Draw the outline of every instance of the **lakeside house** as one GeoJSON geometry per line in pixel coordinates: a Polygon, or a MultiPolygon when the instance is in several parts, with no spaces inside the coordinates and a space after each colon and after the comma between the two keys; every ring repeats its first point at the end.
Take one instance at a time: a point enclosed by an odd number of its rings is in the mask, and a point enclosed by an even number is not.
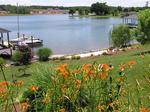
{"type": "Polygon", "coordinates": [[[5,15],[9,14],[9,11],[6,11],[0,10],[0,15],[5,15]]]}
{"type": "Polygon", "coordinates": [[[68,14],[69,10],[53,9],[51,8],[47,9],[32,9],[30,12],[31,15],[42,14],[68,14]]]}
{"type": "Polygon", "coordinates": [[[138,18],[136,13],[126,13],[123,17],[122,15],[122,20],[123,24],[127,25],[129,28],[136,28],[138,23],[138,18]]]}

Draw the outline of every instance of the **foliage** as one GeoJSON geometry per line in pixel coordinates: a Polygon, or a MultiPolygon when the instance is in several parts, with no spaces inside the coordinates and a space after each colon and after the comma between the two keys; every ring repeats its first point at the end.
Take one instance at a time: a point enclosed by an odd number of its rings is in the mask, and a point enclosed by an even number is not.
{"type": "Polygon", "coordinates": [[[113,47],[123,47],[128,45],[131,40],[131,37],[130,30],[127,26],[123,25],[118,25],[120,26],[115,26],[113,29],[111,36],[113,45],[115,46],[113,47]]]}
{"type": "Polygon", "coordinates": [[[19,49],[20,53],[21,51],[22,57],[20,63],[22,63],[24,65],[29,64],[33,56],[32,52],[30,47],[26,46],[20,46],[19,49]]]}
{"type": "Polygon", "coordinates": [[[5,64],[5,60],[2,58],[0,58],[0,65],[4,65],[5,64]]]}
{"type": "MultiPolygon", "coordinates": [[[[35,108],[39,105],[38,109],[45,109],[41,112],[49,112],[51,108],[51,103],[47,103],[48,100],[54,102],[57,95],[61,94],[60,85],[57,85],[62,83],[67,85],[67,93],[77,94],[78,93],[73,91],[69,88],[77,84],[69,85],[72,80],[73,82],[76,78],[80,80],[80,76],[87,74],[83,73],[77,71],[84,71],[79,69],[86,64],[89,63],[96,72],[95,65],[97,69],[98,68],[102,68],[97,66],[102,63],[112,63],[108,64],[112,69],[110,70],[108,75],[112,77],[113,81],[113,84],[118,83],[119,78],[120,70],[122,71],[122,75],[126,76],[126,78],[123,82],[124,86],[122,86],[121,91],[121,96],[117,99],[122,103],[118,103],[120,108],[121,106],[123,111],[118,112],[130,111],[137,112],[143,112],[145,109],[145,112],[149,112],[150,108],[149,107],[149,94],[150,86],[149,82],[150,78],[149,75],[150,71],[149,66],[150,58],[149,51],[150,45],[147,44],[143,46],[137,45],[132,46],[132,50],[126,50],[129,52],[120,52],[115,55],[109,56],[94,57],[86,59],[83,59],[79,61],[73,60],[67,60],[62,62],[58,61],[57,62],[51,61],[51,63],[45,63],[37,62],[32,64],[28,70],[33,74],[29,77],[18,78],[19,80],[24,79],[26,82],[22,89],[17,91],[11,88],[7,94],[8,95],[12,95],[12,92],[16,92],[16,98],[14,95],[14,101],[19,101],[16,104],[17,107],[20,107],[25,110],[31,107],[35,108]],[[67,81],[63,81],[61,77],[62,77],[60,73],[58,74],[56,69],[59,64],[65,63],[65,62],[70,64],[65,68],[70,72],[68,76],[69,78],[67,81]],[[22,96],[27,96],[31,94],[40,93],[40,92],[44,93],[37,99],[37,103],[28,104],[28,100],[24,97],[22,101],[22,96]],[[56,83],[54,81],[51,79],[56,79],[56,83]],[[22,95],[23,90],[26,92],[22,95]],[[136,60],[134,61],[128,61],[130,60],[136,60]],[[95,63],[91,64],[90,63],[95,63]],[[44,101],[43,99],[44,96],[44,101]]],[[[88,97],[90,92],[96,97],[98,93],[95,95],[93,89],[98,87],[98,78],[93,79],[91,74],[90,80],[82,79],[81,88],[83,84],[83,89],[81,89],[81,94],[78,95],[81,97],[77,98],[82,100],[76,100],[76,102],[72,107],[75,105],[79,106],[82,105],[81,109],[76,111],[91,111],[89,106],[85,106],[91,102],[88,97]],[[94,82],[94,86],[90,85],[94,82]],[[86,85],[87,82],[87,87],[86,85]]],[[[18,74],[18,67],[13,66],[5,68],[7,78],[12,81],[10,73],[18,74]]],[[[0,104],[0,108],[5,112],[10,112],[9,107],[5,108],[8,100],[8,105],[13,103],[11,103],[10,99],[5,100],[3,96],[3,100],[0,104]],[[8,110],[9,111],[5,111],[4,108],[8,110]]],[[[60,100],[56,100],[57,104],[53,103],[53,107],[57,105],[60,108],[52,108],[55,110],[62,111],[66,110],[62,106],[67,104],[72,105],[72,103],[57,103],[63,99],[60,95],[60,100]]],[[[68,102],[72,101],[72,97],[68,99],[65,95],[65,100],[62,102],[68,102]]],[[[101,106],[96,104],[96,112],[100,112],[101,106]]],[[[6,86],[2,86],[2,82],[0,82],[0,89],[6,86]]],[[[99,79],[103,82],[105,80],[99,79]]],[[[108,66],[104,67],[107,68],[108,66]]],[[[98,72],[101,73],[101,71],[98,72]]],[[[102,88],[101,91],[102,93],[102,88]]]]}
{"type": "Polygon", "coordinates": [[[78,56],[75,55],[71,57],[71,59],[75,59],[78,60],[82,57],[78,56]]]}
{"type": "Polygon", "coordinates": [[[90,10],[86,9],[80,9],[78,11],[80,16],[81,15],[88,15],[90,12],[90,10]]]}
{"type": "Polygon", "coordinates": [[[38,57],[39,55],[39,60],[42,61],[47,61],[49,57],[52,53],[51,49],[47,48],[40,48],[37,52],[38,57]]]}
{"type": "Polygon", "coordinates": [[[76,12],[76,10],[72,9],[70,11],[69,9],[69,14],[73,16],[76,12]]]}
{"type": "Polygon", "coordinates": [[[66,59],[65,56],[63,56],[58,59],[62,60],[65,60],[66,59]]]}
{"type": "Polygon", "coordinates": [[[109,11],[109,6],[105,4],[107,3],[101,3],[97,2],[97,3],[92,4],[91,8],[91,12],[93,12],[97,15],[104,15],[108,14],[110,10],[109,11]]]}
{"type": "Polygon", "coordinates": [[[30,48],[27,46],[19,46],[19,47],[18,51],[15,52],[12,57],[13,61],[14,61],[21,64],[25,65],[30,63],[32,57],[32,53],[30,48]]]}
{"type": "MultiPolygon", "coordinates": [[[[69,68],[68,64],[57,65],[56,69],[43,69],[39,71],[36,73],[36,77],[34,78],[34,82],[24,94],[24,99],[30,99],[25,101],[26,102],[31,106],[28,109],[28,111],[32,111],[32,109],[36,109],[40,111],[62,111],[62,110],[70,112],[81,111],[99,112],[112,111],[110,112],[121,111],[129,111],[133,110],[137,112],[141,110],[142,109],[147,109],[145,106],[137,103],[134,104],[134,107],[131,103],[131,97],[129,93],[129,87],[127,81],[127,76],[129,73],[131,69],[137,63],[134,61],[129,61],[126,63],[122,64],[119,66],[118,71],[114,77],[111,70],[115,68],[110,64],[99,64],[101,65],[93,64],[86,64],[81,66],[76,69],[69,69],[69,68]],[[49,77],[51,78],[46,78],[49,77]]],[[[138,98],[138,100],[140,100],[141,101],[142,100],[138,98]]]]}
{"type": "Polygon", "coordinates": [[[150,9],[147,9],[143,11],[140,11],[139,16],[138,14],[139,23],[138,30],[140,31],[137,31],[137,42],[138,40],[141,44],[145,44],[146,42],[150,42],[150,9]]]}
{"type": "Polygon", "coordinates": [[[13,54],[12,59],[12,60],[16,62],[20,62],[22,58],[22,53],[19,51],[17,51],[13,54]]]}

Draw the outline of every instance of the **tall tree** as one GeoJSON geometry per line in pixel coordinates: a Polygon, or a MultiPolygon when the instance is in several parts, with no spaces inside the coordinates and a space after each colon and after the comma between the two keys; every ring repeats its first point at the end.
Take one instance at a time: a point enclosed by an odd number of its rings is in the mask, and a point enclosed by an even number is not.
{"type": "Polygon", "coordinates": [[[74,9],[70,9],[69,12],[69,14],[73,16],[74,15],[76,11],[74,9]]]}
{"type": "Polygon", "coordinates": [[[116,47],[123,47],[127,45],[127,43],[128,45],[131,39],[131,35],[130,30],[128,27],[129,26],[124,25],[120,25],[115,27],[114,26],[111,36],[112,42],[115,48],[116,47]]]}
{"type": "Polygon", "coordinates": [[[138,30],[140,31],[138,35],[137,34],[137,39],[140,43],[144,44],[148,42],[150,42],[150,9],[145,9],[147,10],[140,11],[138,16],[139,22],[138,30]]]}
{"type": "Polygon", "coordinates": [[[109,13],[109,6],[105,4],[107,3],[101,3],[97,2],[97,3],[92,4],[91,8],[91,12],[93,12],[97,15],[105,15],[109,13]]]}

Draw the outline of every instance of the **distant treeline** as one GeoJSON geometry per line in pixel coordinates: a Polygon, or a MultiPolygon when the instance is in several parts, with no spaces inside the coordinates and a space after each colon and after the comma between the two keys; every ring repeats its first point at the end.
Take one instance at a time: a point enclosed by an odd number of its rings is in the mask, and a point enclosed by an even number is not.
{"type": "Polygon", "coordinates": [[[67,7],[59,6],[19,6],[17,10],[17,6],[9,5],[0,5],[0,11],[9,11],[9,13],[14,14],[18,14],[16,13],[23,14],[29,14],[32,9],[46,9],[50,8],[57,9],[55,8],[65,10],[70,10],[70,12],[80,11],[79,12],[79,14],[84,15],[85,13],[85,15],[89,13],[94,12],[98,14],[100,14],[100,12],[105,11],[107,11],[107,13],[110,13],[115,15],[116,13],[121,12],[134,12],[132,11],[136,12],[134,11],[138,12],[140,10],[145,9],[145,7],[122,7],[118,6],[118,7],[107,6],[107,4],[105,3],[94,3],[96,4],[92,4],[91,8],[89,5],[89,7],[85,6],[67,7]]]}

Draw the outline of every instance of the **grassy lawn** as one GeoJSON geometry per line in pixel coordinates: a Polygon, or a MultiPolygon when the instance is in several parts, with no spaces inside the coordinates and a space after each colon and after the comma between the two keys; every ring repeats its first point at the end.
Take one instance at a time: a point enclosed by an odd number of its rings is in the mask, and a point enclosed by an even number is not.
{"type": "MultiPolygon", "coordinates": [[[[131,60],[135,60],[137,63],[136,65],[131,72],[131,74],[129,74],[129,80],[130,84],[134,84],[135,83],[135,79],[142,79],[144,74],[147,73],[148,68],[150,63],[150,45],[148,44],[146,45],[142,46],[141,45],[139,49],[135,49],[126,51],[123,51],[111,56],[103,56],[93,57],[77,60],[67,60],[61,61],[55,60],[57,61],[41,62],[36,62],[30,65],[28,65],[28,67],[26,70],[27,75],[25,76],[21,76],[23,73],[23,71],[19,71],[20,68],[24,68],[24,66],[12,66],[5,68],[6,77],[8,80],[12,80],[12,79],[12,75],[14,76],[13,78],[16,79],[22,80],[30,82],[30,80],[32,77],[32,73],[35,72],[36,69],[45,68],[49,69],[51,67],[57,67],[55,66],[64,63],[68,63],[71,68],[76,68],[84,64],[89,64],[95,63],[99,64],[106,63],[111,63],[113,66],[118,67],[119,65],[131,60]],[[141,58],[141,53],[145,53],[144,59],[141,58]]],[[[114,67],[113,72],[115,72],[118,70],[115,68],[114,67]]],[[[1,82],[3,79],[2,74],[0,77],[1,82]]]]}
{"type": "MultiPolygon", "coordinates": [[[[70,68],[72,69],[77,68],[82,65],[85,64],[90,64],[95,63],[99,64],[108,63],[113,65],[114,67],[112,71],[112,75],[113,74],[115,78],[115,76],[118,70],[119,65],[120,65],[129,61],[133,60],[137,62],[137,64],[133,67],[129,73],[128,72],[126,73],[128,86],[132,97],[133,97],[132,102],[138,102],[134,100],[138,96],[136,87],[137,83],[136,81],[138,81],[140,86],[141,86],[141,90],[140,94],[142,94],[142,99],[144,104],[148,106],[147,102],[150,102],[150,98],[147,96],[150,96],[149,90],[150,92],[150,87],[144,77],[144,75],[150,75],[150,44],[148,44],[143,46],[137,45],[140,47],[135,49],[120,52],[111,56],[101,56],[88,58],[77,60],[67,60],[61,61],[55,60],[57,61],[41,62],[36,62],[28,66],[27,70],[26,71],[26,75],[22,76],[23,72],[19,72],[18,70],[19,68],[23,68],[25,66],[12,66],[5,68],[5,71],[6,77],[9,81],[16,80],[22,80],[25,82],[25,86],[27,86],[31,82],[32,84],[32,78],[35,77],[38,72],[36,71],[41,71],[45,69],[50,70],[54,70],[53,67],[54,69],[57,65],[65,63],[68,63],[70,68]],[[141,54],[144,54],[144,56],[142,59],[141,54]],[[13,77],[12,79],[12,75],[13,73],[13,77]]],[[[1,74],[0,76],[0,80],[3,81],[3,78],[1,74]]]]}

